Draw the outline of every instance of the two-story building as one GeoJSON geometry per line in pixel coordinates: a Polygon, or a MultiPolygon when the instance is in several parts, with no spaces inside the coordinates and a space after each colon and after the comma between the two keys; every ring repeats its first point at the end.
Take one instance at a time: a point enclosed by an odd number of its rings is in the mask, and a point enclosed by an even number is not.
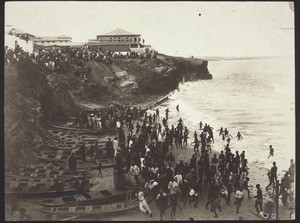
{"type": "Polygon", "coordinates": [[[125,30],[119,28],[114,30],[107,33],[101,35],[97,35],[97,37],[98,38],[89,40],[88,43],[89,46],[99,46],[104,50],[114,52],[130,52],[147,53],[145,52],[152,53],[149,51],[154,50],[150,45],[145,45],[145,41],[142,37],[141,39],[141,34],[139,34],[131,33],[125,30]]]}

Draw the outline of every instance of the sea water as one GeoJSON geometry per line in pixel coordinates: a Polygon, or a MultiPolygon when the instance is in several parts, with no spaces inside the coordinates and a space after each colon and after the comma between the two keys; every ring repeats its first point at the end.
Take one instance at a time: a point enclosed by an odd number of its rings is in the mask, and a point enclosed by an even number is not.
{"type": "Polygon", "coordinates": [[[171,95],[167,101],[160,105],[162,114],[164,114],[164,109],[169,107],[171,117],[170,124],[176,123],[176,120],[182,117],[184,123],[190,130],[189,141],[193,142],[193,131],[200,133],[199,128],[199,122],[207,123],[214,128],[214,133],[215,143],[212,145],[214,150],[221,151],[227,143],[220,138],[217,131],[220,127],[227,128],[232,136],[235,137],[238,131],[242,133],[244,139],[238,142],[236,137],[232,139],[230,144],[233,153],[237,150],[241,153],[244,149],[248,161],[254,163],[258,166],[270,169],[274,160],[277,164],[278,168],[278,173],[282,176],[282,170],[287,170],[290,164],[290,159],[295,159],[295,81],[294,58],[279,58],[259,59],[229,60],[209,61],[208,68],[213,77],[211,80],[202,80],[180,84],[178,91],[171,95]],[[269,145],[272,145],[274,149],[274,157],[267,159],[269,152],[269,145]],[[176,104],[179,104],[179,114],[176,110],[176,104]]]}

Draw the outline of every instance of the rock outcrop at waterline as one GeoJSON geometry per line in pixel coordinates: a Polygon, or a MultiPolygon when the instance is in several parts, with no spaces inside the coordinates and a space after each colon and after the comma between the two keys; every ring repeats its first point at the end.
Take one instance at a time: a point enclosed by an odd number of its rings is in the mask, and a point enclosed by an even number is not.
{"type": "Polygon", "coordinates": [[[51,139],[44,127],[49,123],[62,122],[66,121],[68,117],[73,116],[83,108],[82,105],[88,102],[107,105],[113,101],[126,104],[137,104],[156,99],[176,89],[182,80],[189,81],[201,79],[211,79],[212,77],[207,68],[207,61],[196,59],[177,58],[164,55],[159,55],[157,59],[111,59],[108,61],[97,62],[93,61],[89,62],[82,61],[81,66],[73,64],[68,72],[53,71],[47,70],[35,64],[29,59],[25,59],[12,63],[5,67],[4,115],[5,123],[4,139],[5,141],[5,163],[9,166],[13,166],[24,165],[35,161],[32,152],[40,150],[51,139]],[[86,84],[82,80],[82,74],[86,71],[86,67],[88,71],[86,84]]]}

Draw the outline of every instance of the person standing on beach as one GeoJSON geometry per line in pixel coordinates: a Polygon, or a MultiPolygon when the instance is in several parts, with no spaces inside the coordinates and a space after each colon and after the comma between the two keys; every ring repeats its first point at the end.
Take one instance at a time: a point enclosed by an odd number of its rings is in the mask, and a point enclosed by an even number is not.
{"type": "Polygon", "coordinates": [[[81,153],[82,157],[82,162],[84,163],[86,160],[86,147],[84,143],[85,142],[82,142],[80,148],[81,153]]]}
{"type": "Polygon", "coordinates": [[[102,169],[102,164],[100,160],[101,159],[97,159],[96,161],[98,165],[98,169],[99,173],[98,171],[98,177],[100,174],[102,179],[103,178],[102,169]]]}
{"type": "Polygon", "coordinates": [[[167,208],[168,198],[166,194],[167,193],[164,193],[162,188],[160,188],[156,198],[156,203],[158,207],[160,214],[160,219],[162,222],[162,215],[165,215],[165,211],[167,208]]]}
{"type": "Polygon", "coordinates": [[[237,215],[239,211],[239,209],[241,206],[243,199],[244,196],[243,195],[242,189],[241,188],[237,188],[239,189],[237,190],[235,195],[237,208],[236,211],[237,215]]]}
{"type": "Polygon", "coordinates": [[[216,212],[216,208],[218,208],[220,213],[222,213],[222,211],[220,205],[220,186],[218,185],[216,185],[213,195],[213,200],[212,209],[215,215],[214,217],[218,217],[217,213],[216,212]]]}
{"type": "Polygon", "coordinates": [[[171,218],[175,217],[176,215],[176,211],[177,205],[181,211],[181,207],[178,204],[177,199],[177,193],[181,193],[178,183],[176,182],[174,178],[169,182],[168,187],[169,191],[170,189],[170,193],[171,209],[171,218]]]}
{"type": "Polygon", "coordinates": [[[202,121],[200,121],[199,126],[199,130],[202,130],[203,125],[202,121]]]}
{"type": "Polygon", "coordinates": [[[258,214],[263,211],[262,206],[263,199],[262,192],[261,187],[260,189],[260,184],[256,184],[257,194],[257,195],[253,197],[256,198],[255,204],[255,208],[258,214]]]}
{"type": "Polygon", "coordinates": [[[269,179],[269,183],[267,187],[266,186],[266,190],[268,190],[268,187],[271,185],[275,186],[275,180],[277,180],[277,169],[276,162],[273,162],[273,166],[271,168],[270,172],[268,173],[269,179]]]}
{"type": "Polygon", "coordinates": [[[218,130],[219,132],[219,136],[221,136],[222,135],[224,131],[223,132],[223,127],[222,127],[218,130]]]}
{"type": "Polygon", "coordinates": [[[249,179],[250,181],[249,177],[246,177],[243,183],[243,189],[247,191],[248,193],[248,199],[250,199],[251,198],[250,193],[250,191],[248,187],[249,179]]]}
{"type": "Polygon", "coordinates": [[[272,156],[273,158],[274,154],[274,150],[271,144],[269,147],[270,151],[269,155],[267,159],[268,159],[272,156]]]}
{"type": "Polygon", "coordinates": [[[294,161],[292,158],[290,161],[290,166],[288,172],[293,178],[295,175],[295,166],[294,161]]]}
{"type": "Polygon", "coordinates": [[[138,197],[139,203],[139,209],[144,213],[145,213],[147,216],[149,212],[150,213],[150,217],[154,216],[153,215],[144,197],[144,193],[141,191],[135,195],[138,197]]]}
{"type": "Polygon", "coordinates": [[[114,155],[115,158],[118,151],[118,139],[116,136],[113,141],[114,155]]]}
{"type": "Polygon", "coordinates": [[[74,152],[72,152],[70,157],[68,159],[68,163],[69,169],[72,173],[73,174],[76,170],[77,166],[77,162],[76,158],[74,154],[74,152]]]}
{"type": "Polygon", "coordinates": [[[169,109],[168,107],[165,111],[165,115],[167,120],[168,120],[169,109]]]}
{"type": "Polygon", "coordinates": [[[109,137],[108,140],[106,143],[106,152],[109,158],[112,160],[114,159],[114,150],[113,143],[109,137]]]}

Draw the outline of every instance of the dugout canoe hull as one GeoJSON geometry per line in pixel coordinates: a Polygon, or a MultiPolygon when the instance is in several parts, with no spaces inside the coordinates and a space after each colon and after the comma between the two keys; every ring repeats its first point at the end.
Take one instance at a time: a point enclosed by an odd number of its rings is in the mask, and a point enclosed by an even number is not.
{"type": "Polygon", "coordinates": [[[52,199],[48,199],[42,200],[39,204],[44,207],[64,207],[69,206],[90,205],[97,205],[120,200],[126,198],[127,192],[128,191],[120,191],[113,189],[109,189],[105,190],[99,191],[94,191],[85,193],[81,193],[70,195],[60,197],[52,199]]]}
{"type": "Polygon", "coordinates": [[[97,216],[105,214],[122,212],[125,211],[132,209],[138,208],[139,205],[137,201],[133,203],[116,203],[103,205],[81,206],[70,206],[66,207],[50,208],[37,208],[37,210],[47,215],[49,220],[69,219],[73,219],[77,217],[92,216],[97,216]]]}

